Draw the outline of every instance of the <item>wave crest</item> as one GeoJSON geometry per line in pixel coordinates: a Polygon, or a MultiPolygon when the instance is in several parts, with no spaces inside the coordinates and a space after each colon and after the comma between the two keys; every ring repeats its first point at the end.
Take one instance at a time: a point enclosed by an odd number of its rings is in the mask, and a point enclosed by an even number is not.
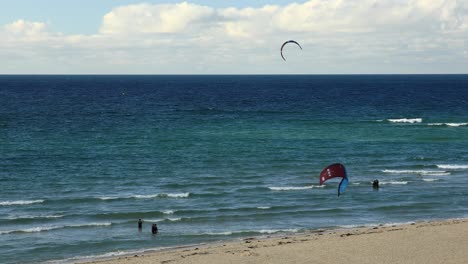
{"type": "Polygon", "coordinates": [[[400,119],[387,119],[387,121],[394,123],[420,123],[422,122],[422,118],[402,118],[400,119]]]}
{"type": "Polygon", "coordinates": [[[96,199],[104,200],[108,200],[127,199],[145,199],[164,198],[186,198],[190,196],[189,192],[185,193],[162,193],[146,195],[139,195],[121,196],[123,197],[116,196],[112,196],[96,197],[96,199]]]}
{"type": "Polygon", "coordinates": [[[33,219],[50,219],[61,218],[65,216],[63,215],[13,215],[15,216],[10,216],[4,219],[12,220],[16,220],[33,219]]]}
{"type": "Polygon", "coordinates": [[[277,233],[290,232],[294,233],[299,232],[299,229],[264,229],[260,230],[254,230],[234,231],[214,232],[206,232],[195,234],[193,235],[206,235],[219,236],[224,235],[224,236],[236,234],[250,233],[265,234],[273,234],[277,233]]]}
{"type": "Polygon", "coordinates": [[[432,126],[445,126],[454,127],[467,126],[468,124],[468,123],[430,123],[427,125],[432,126]]]}
{"type": "Polygon", "coordinates": [[[448,164],[445,164],[441,165],[435,165],[439,168],[442,169],[457,170],[461,170],[468,169],[468,165],[456,165],[448,164]]]}
{"type": "Polygon", "coordinates": [[[385,169],[387,170],[382,170],[383,173],[396,174],[415,174],[419,175],[436,176],[443,176],[450,175],[450,172],[443,171],[425,170],[389,170],[385,169]]]}
{"type": "Polygon", "coordinates": [[[387,181],[389,182],[384,181],[379,183],[381,185],[385,185],[389,184],[394,185],[404,185],[408,184],[408,181],[387,181]]]}
{"type": "Polygon", "coordinates": [[[43,203],[45,201],[43,200],[18,200],[16,201],[8,201],[0,202],[0,206],[4,206],[19,205],[26,205],[39,203],[43,203]]]}
{"type": "Polygon", "coordinates": [[[72,225],[54,226],[43,226],[24,229],[14,230],[10,230],[0,231],[0,235],[6,234],[17,233],[32,233],[48,231],[58,229],[70,228],[89,227],[112,226],[111,225],[113,224],[109,222],[104,222],[106,223],[93,223],[76,225],[72,225]]]}
{"type": "Polygon", "coordinates": [[[271,190],[276,191],[283,191],[298,190],[302,190],[316,188],[323,188],[324,186],[325,185],[320,186],[312,185],[308,186],[296,187],[289,186],[281,187],[267,187],[271,190]]]}

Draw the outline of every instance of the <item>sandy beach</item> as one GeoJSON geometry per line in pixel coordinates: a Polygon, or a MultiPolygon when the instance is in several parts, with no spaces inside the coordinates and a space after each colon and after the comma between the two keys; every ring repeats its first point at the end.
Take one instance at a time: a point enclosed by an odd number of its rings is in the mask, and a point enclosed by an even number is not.
{"type": "Polygon", "coordinates": [[[421,222],[399,225],[382,225],[375,227],[369,227],[341,230],[322,230],[303,234],[258,238],[245,238],[241,240],[173,249],[95,261],[88,263],[133,263],[137,264],[154,263],[209,263],[315,263],[384,263],[468,263],[468,219],[455,219],[442,221],[421,222]]]}

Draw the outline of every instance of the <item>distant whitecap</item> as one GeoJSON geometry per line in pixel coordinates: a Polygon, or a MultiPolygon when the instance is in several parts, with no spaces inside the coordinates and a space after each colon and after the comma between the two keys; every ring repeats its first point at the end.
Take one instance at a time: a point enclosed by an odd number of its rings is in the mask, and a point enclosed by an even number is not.
{"type": "Polygon", "coordinates": [[[324,186],[325,185],[320,186],[312,185],[308,186],[298,187],[267,187],[271,190],[278,191],[283,191],[298,190],[302,190],[316,188],[323,188],[324,186]]]}
{"type": "Polygon", "coordinates": [[[16,201],[8,201],[0,202],[0,206],[4,206],[19,205],[26,205],[39,203],[43,203],[45,201],[43,200],[18,200],[16,201]]]}
{"type": "Polygon", "coordinates": [[[468,169],[468,165],[456,165],[448,164],[444,164],[442,165],[436,165],[438,168],[452,170],[463,170],[468,169]]]}
{"type": "Polygon", "coordinates": [[[415,174],[419,175],[438,176],[443,176],[450,175],[450,172],[443,171],[425,170],[382,170],[382,172],[392,174],[415,174]]]}
{"type": "Polygon", "coordinates": [[[186,192],[188,193],[162,193],[154,194],[140,195],[120,196],[112,196],[96,197],[96,199],[104,200],[108,200],[127,199],[145,199],[164,198],[185,198],[189,197],[190,193],[186,192]]]}
{"type": "Polygon", "coordinates": [[[422,180],[426,182],[432,182],[440,180],[438,179],[430,178],[426,178],[422,180]]]}
{"type": "Polygon", "coordinates": [[[15,216],[10,216],[4,219],[12,220],[25,219],[50,219],[61,218],[65,216],[63,215],[13,215],[15,216]]]}
{"type": "Polygon", "coordinates": [[[385,185],[389,184],[394,185],[404,185],[408,184],[408,181],[385,181],[378,183],[381,185],[385,185]]]}
{"type": "Polygon", "coordinates": [[[186,193],[171,193],[167,194],[168,197],[175,198],[186,198],[190,196],[190,193],[188,192],[186,193]]]}
{"type": "Polygon", "coordinates": [[[395,123],[420,123],[422,122],[422,118],[402,118],[400,119],[387,119],[387,121],[395,123]]]}
{"type": "Polygon", "coordinates": [[[72,225],[52,226],[53,225],[46,226],[32,227],[32,228],[13,230],[6,230],[0,231],[0,235],[4,234],[17,233],[32,233],[48,231],[58,229],[70,228],[87,227],[111,226],[113,224],[109,222],[104,222],[106,223],[96,223],[82,224],[72,225]]]}
{"type": "Polygon", "coordinates": [[[445,126],[454,127],[467,126],[468,124],[468,123],[430,123],[427,125],[432,126],[445,126]]]}
{"type": "Polygon", "coordinates": [[[265,229],[257,231],[257,232],[264,234],[271,234],[283,232],[297,232],[300,230],[298,229],[265,229]]]}

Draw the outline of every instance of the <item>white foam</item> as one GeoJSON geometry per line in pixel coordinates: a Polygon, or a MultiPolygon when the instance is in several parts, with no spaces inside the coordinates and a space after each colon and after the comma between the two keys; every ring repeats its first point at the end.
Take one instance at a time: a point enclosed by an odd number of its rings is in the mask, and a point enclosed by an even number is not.
{"type": "Polygon", "coordinates": [[[61,218],[65,216],[63,215],[46,215],[44,216],[38,216],[36,217],[43,218],[61,218]]]}
{"type": "Polygon", "coordinates": [[[18,200],[16,201],[8,201],[0,202],[0,206],[20,205],[26,205],[39,203],[43,203],[45,201],[43,200],[18,200]]]}
{"type": "Polygon", "coordinates": [[[92,260],[96,260],[110,258],[129,255],[129,256],[137,254],[141,254],[146,252],[146,250],[130,250],[128,251],[116,251],[103,254],[99,255],[81,256],[69,258],[64,260],[54,260],[45,262],[45,263],[52,264],[77,263],[81,263],[85,261],[92,260]]]}
{"type": "Polygon", "coordinates": [[[181,218],[165,218],[163,219],[144,219],[145,222],[156,222],[171,221],[171,222],[180,221],[183,219],[181,218]]]}
{"type": "Polygon", "coordinates": [[[166,210],[161,212],[164,214],[174,214],[175,211],[171,210],[166,210]]]}
{"type": "Polygon", "coordinates": [[[468,124],[468,123],[430,123],[427,125],[434,126],[445,126],[454,127],[467,126],[468,124]]]}
{"type": "Polygon", "coordinates": [[[282,232],[297,232],[300,230],[298,229],[271,229],[273,230],[267,229],[263,229],[265,230],[255,231],[252,232],[258,232],[264,234],[272,234],[282,232]]]}
{"type": "Polygon", "coordinates": [[[109,200],[120,199],[123,197],[96,197],[97,199],[104,200],[109,200]]]}
{"type": "Polygon", "coordinates": [[[438,173],[426,174],[426,176],[447,176],[451,174],[450,172],[442,172],[438,173]]]}
{"type": "Polygon", "coordinates": [[[259,209],[266,210],[271,208],[272,207],[264,206],[260,206],[256,208],[259,209]]]}
{"type": "Polygon", "coordinates": [[[5,219],[11,220],[20,219],[32,219],[43,218],[48,219],[61,218],[65,216],[63,215],[14,215],[16,216],[11,216],[5,219]]]}
{"type": "Polygon", "coordinates": [[[131,197],[133,198],[142,199],[161,198],[186,198],[190,196],[190,193],[186,192],[188,193],[164,193],[149,195],[135,195],[131,197]]]}
{"type": "Polygon", "coordinates": [[[87,224],[75,225],[63,226],[66,227],[85,227],[102,226],[110,226],[113,224],[110,222],[104,222],[102,223],[93,223],[87,224]]]}
{"type": "Polygon", "coordinates": [[[468,125],[468,123],[446,123],[447,126],[457,127],[461,126],[465,126],[468,125]]]}
{"type": "Polygon", "coordinates": [[[420,123],[422,122],[422,118],[402,118],[400,119],[387,119],[387,121],[395,123],[420,123]]]}
{"type": "Polygon", "coordinates": [[[173,198],[185,198],[189,197],[190,193],[186,192],[188,193],[163,193],[144,195],[138,195],[122,196],[120,197],[116,196],[112,196],[96,197],[97,199],[104,200],[126,199],[145,199],[164,198],[168,198],[166,197],[173,198]]]}
{"type": "Polygon", "coordinates": [[[309,185],[311,186],[295,187],[267,187],[271,190],[278,191],[283,191],[298,190],[302,190],[316,188],[322,188],[325,186],[323,185],[319,186],[313,185],[309,185]]]}
{"type": "Polygon", "coordinates": [[[379,182],[380,185],[392,184],[395,185],[404,185],[408,184],[408,181],[383,181],[384,182],[379,182]]]}
{"type": "Polygon", "coordinates": [[[373,223],[360,225],[340,225],[339,227],[345,228],[348,229],[358,228],[365,227],[376,227],[380,226],[385,227],[389,227],[405,225],[412,224],[416,222],[410,221],[408,222],[388,223],[384,224],[377,224],[373,223]]]}
{"type": "Polygon", "coordinates": [[[89,227],[106,226],[110,226],[113,224],[109,222],[105,222],[107,223],[94,223],[86,224],[74,225],[54,226],[43,226],[30,228],[17,230],[8,230],[0,231],[0,235],[4,234],[17,233],[33,233],[47,231],[58,229],[68,228],[83,227],[89,227]]]}
{"type": "Polygon", "coordinates": [[[166,219],[142,219],[146,222],[161,222],[165,220],[166,219]]]}
{"type": "Polygon", "coordinates": [[[263,229],[261,230],[253,230],[235,231],[215,232],[207,232],[196,234],[197,235],[228,235],[246,233],[252,233],[271,234],[283,232],[297,232],[300,230],[298,229],[263,229]]]}
{"type": "Polygon", "coordinates": [[[160,196],[160,194],[153,194],[149,195],[133,195],[128,198],[143,199],[149,199],[156,198],[160,196]]]}
{"type": "Polygon", "coordinates": [[[427,170],[383,170],[381,171],[385,173],[396,174],[416,174],[420,175],[437,176],[443,176],[450,175],[450,172],[443,171],[427,170]]]}
{"type": "Polygon", "coordinates": [[[190,193],[188,192],[186,193],[171,193],[167,194],[167,197],[176,198],[186,198],[190,196],[190,193]]]}
{"type": "Polygon", "coordinates": [[[437,167],[442,169],[457,170],[461,170],[468,169],[468,165],[457,165],[447,164],[445,165],[436,165],[437,167]]]}
{"type": "Polygon", "coordinates": [[[233,233],[234,232],[227,231],[225,232],[212,232],[202,233],[198,235],[216,235],[214,236],[219,235],[232,235],[233,233]]]}
{"type": "Polygon", "coordinates": [[[438,181],[440,179],[426,178],[422,180],[428,182],[438,181]]]}

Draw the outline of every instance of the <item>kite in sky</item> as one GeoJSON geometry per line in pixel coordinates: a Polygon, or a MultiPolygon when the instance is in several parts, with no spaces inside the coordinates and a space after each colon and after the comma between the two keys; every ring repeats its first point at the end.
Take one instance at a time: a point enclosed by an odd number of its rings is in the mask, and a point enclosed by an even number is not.
{"type": "Polygon", "coordinates": [[[289,41],[284,42],[281,47],[280,50],[281,57],[282,57],[284,61],[286,61],[285,57],[283,55],[283,49],[285,46],[286,45],[289,43],[293,43],[297,45],[302,51],[302,49],[301,45],[297,42],[293,40],[289,40],[289,41]]]}

